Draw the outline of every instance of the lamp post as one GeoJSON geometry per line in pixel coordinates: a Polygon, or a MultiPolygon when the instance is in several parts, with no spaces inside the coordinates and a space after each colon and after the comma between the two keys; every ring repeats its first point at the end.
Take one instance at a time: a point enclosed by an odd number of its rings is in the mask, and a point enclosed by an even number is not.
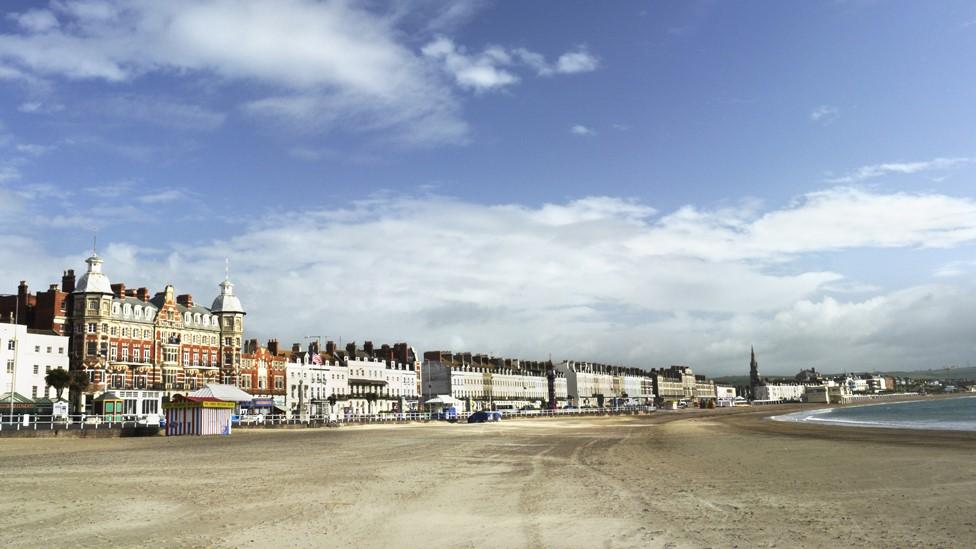
{"type": "Polygon", "coordinates": [[[19,324],[19,293],[17,294],[3,294],[2,297],[6,297],[15,296],[15,301],[13,335],[12,341],[14,346],[13,353],[13,366],[9,398],[9,407],[10,421],[13,422],[14,408],[14,396],[16,385],[17,363],[17,358],[20,349],[17,334],[17,328],[19,324]]]}

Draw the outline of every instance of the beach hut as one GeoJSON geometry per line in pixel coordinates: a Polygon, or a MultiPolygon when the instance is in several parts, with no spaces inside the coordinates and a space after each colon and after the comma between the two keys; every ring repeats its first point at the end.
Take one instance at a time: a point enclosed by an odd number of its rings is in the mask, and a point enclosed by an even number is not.
{"type": "Polygon", "coordinates": [[[124,400],[116,394],[110,392],[106,392],[93,399],[93,414],[99,416],[103,416],[104,421],[114,422],[123,420],[123,412],[124,400]]]}
{"type": "Polygon", "coordinates": [[[177,396],[171,401],[162,405],[166,416],[166,436],[193,435],[229,435],[231,431],[231,421],[234,414],[236,403],[232,401],[224,401],[213,397],[195,396],[177,396]]]}

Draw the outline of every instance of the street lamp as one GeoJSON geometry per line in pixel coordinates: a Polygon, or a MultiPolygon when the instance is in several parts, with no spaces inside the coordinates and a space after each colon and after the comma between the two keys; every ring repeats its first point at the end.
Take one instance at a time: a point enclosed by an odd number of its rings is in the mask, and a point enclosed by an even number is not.
{"type": "Polygon", "coordinates": [[[12,340],[14,345],[13,366],[9,399],[9,407],[10,421],[13,422],[14,408],[14,396],[16,385],[17,363],[17,358],[20,349],[17,334],[17,328],[19,324],[19,293],[17,294],[2,294],[0,297],[15,297],[13,336],[12,340]]]}

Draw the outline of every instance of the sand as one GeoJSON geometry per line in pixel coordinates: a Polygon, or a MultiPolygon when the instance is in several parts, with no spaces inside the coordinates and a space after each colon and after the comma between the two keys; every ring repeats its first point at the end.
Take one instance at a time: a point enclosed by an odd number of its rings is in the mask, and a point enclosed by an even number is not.
{"type": "Polygon", "coordinates": [[[394,547],[970,547],[976,545],[976,433],[926,433],[802,425],[766,420],[771,409],[659,412],[650,416],[518,421],[475,425],[424,424],[320,429],[236,431],[231,437],[115,439],[0,439],[0,533],[6,546],[394,547]]]}

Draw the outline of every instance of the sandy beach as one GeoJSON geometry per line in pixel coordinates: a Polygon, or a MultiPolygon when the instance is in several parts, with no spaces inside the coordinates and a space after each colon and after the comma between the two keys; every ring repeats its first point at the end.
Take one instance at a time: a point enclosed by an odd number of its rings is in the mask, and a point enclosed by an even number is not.
{"type": "Polygon", "coordinates": [[[651,416],[519,421],[474,425],[426,424],[319,429],[238,431],[226,438],[59,439],[0,439],[0,481],[6,490],[0,508],[4,544],[10,548],[44,545],[234,547],[827,547],[850,546],[907,547],[968,547],[976,544],[976,437],[974,433],[926,433],[782,423],[763,418],[776,408],[655,413],[651,416]]]}

